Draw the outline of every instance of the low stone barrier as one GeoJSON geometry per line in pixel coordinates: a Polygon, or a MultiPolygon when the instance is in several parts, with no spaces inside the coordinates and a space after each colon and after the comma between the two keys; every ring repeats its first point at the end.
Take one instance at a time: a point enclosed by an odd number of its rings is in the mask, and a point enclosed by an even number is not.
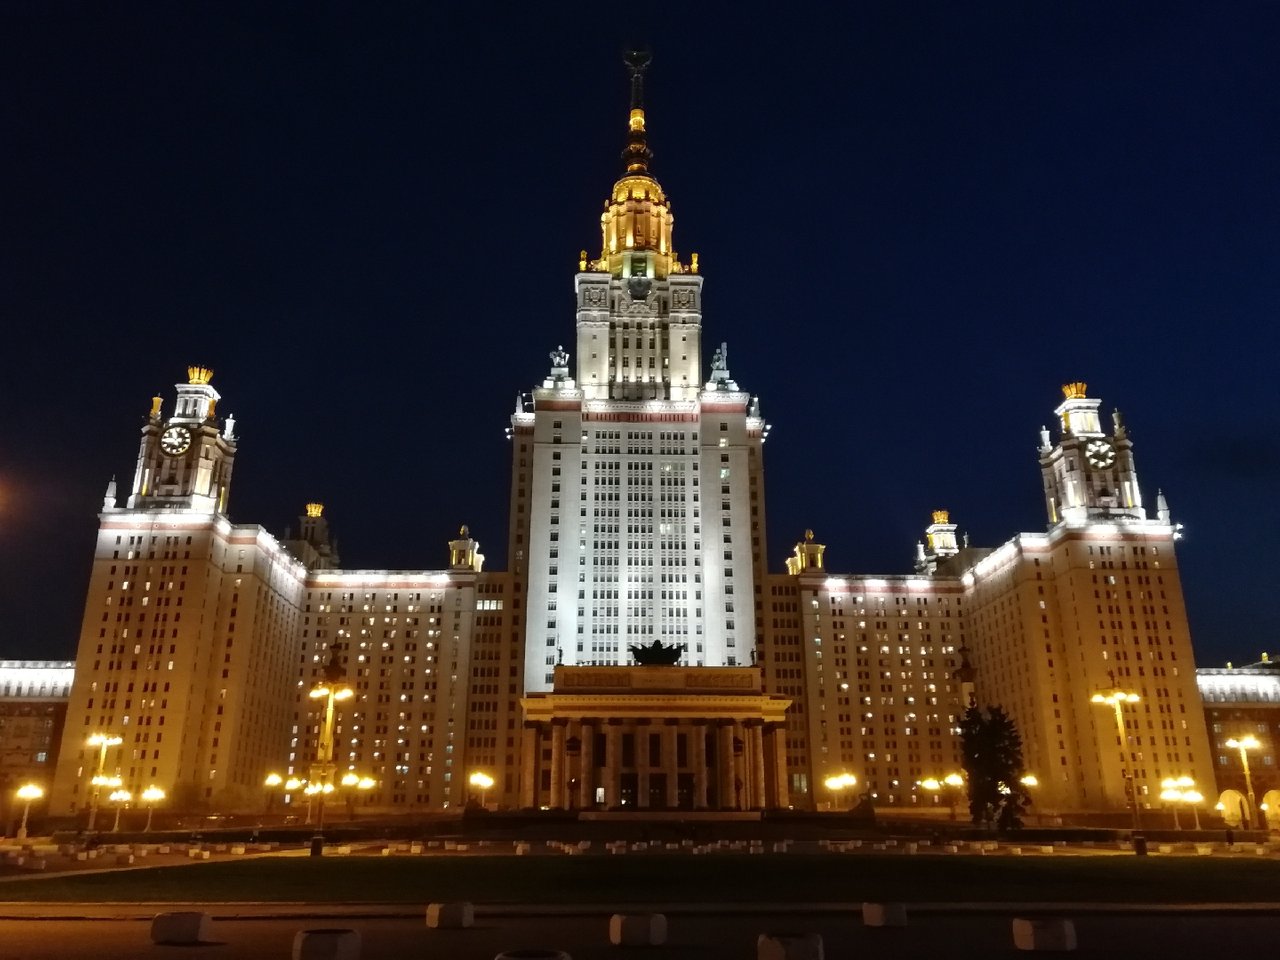
{"type": "Polygon", "coordinates": [[[1015,918],[1012,922],[1012,934],[1015,948],[1024,951],[1075,951],[1077,944],[1074,925],[1072,921],[1059,918],[1037,918],[1031,919],[1015,918]]]}
{"type": "Polygon", "coordinates": [[[665,944],[667,935],[667,921],[665,915],[660,913],[650,914],[615,914],[611,916],[609,926],[609,937],[611,945],[620,946],[653,946],[665,944]]]}
{"type": "Polygon", "coordinates": [[[870,927],[907,927],[907,913],[905,905],[901,903],[878,903],[864,902],[861,907],[863,925],[870,927]]]}
{"type": "Polygon", "coordinates": [[[295,935],[292,947],[292,960],[359,960],[361,949],[361,938],[359,932],[351,929],[329,928],[331,929],[310,929],[298,931],[295,935]]]}
{"type": "Polygon", "coordinates": [[[211,941],[211,919],[208,914],[196,911],[177,911],[157,914],[152,921],[150,932],[152,943],[159,944],[194,945],[211,941]]]}
{"type": "Polygon", "coordinates": [[[815,933],[761,933],[757,940],[757,960],[823,960],[824,956],[822,936],[815,933]]]}
{"type": "Polygon", "coordinates": [[[469,928],[474,924],[474,905],[470,902],[452,902],[450,903],[430,903],[426,909],[426,927],[433,929],[452,929],[469,928]]]}

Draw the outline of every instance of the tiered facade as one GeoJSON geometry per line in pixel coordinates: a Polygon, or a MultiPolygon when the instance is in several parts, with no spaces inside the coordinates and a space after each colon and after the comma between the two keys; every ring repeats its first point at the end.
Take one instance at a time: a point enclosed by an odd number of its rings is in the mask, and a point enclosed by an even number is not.
{"type": "Polygon", "coordinates": [[[1066,386],[1057,441],[1042,430],[1040,458],[1048,531],[1020,534],[995,550],[962,546],[947,512],[936,512],[908,575],[832,575],[812,534],[796,546],[786,573],[767,573],[762,449],[767,431],[756,400],[731,377],[723,343],[703,374],[703,280],[696,253],[685,262],[675,253],[670,199],[652,175],[642,94],[643,60],[634,59],[624,172],[605,201],[600,257],[578,259],[574,354],[556,347],[545,380],[511,414],[510,572],[485,572],[478,546],[464,527],[439,571],[344,570],[319,504],[308,505],[296,538],[229,521],[226,512],[236,445],[234,421],[219,417],[211,370],[193,366],[169,417],[154,399],[127,505],[119,507],[113,482],[103,510],[51,812],[62,815],[86,808],[99,763],[136,792],[154,782],[178,802],[248,809],[261,805],[266,774],[306,778],[329,741],[314,690],[332,663],[353,697],[338,708],[332,732],[333,766],[374,784],[357,801],[384,811],[445,809],[467,801],[472,772],[495,778],[484,799],[494,806],[824,807],[839,801],[822,784],[849,772],[880,806],[920,807],[940,802],[919,785],[959,768],[957,720],[969,702],[1003,704],[1019,723],[1043,808],[1065,812],[1123,808],[1130,767],[1139,803],[1153,803],[1161,777],[1186,775],[1212,783],[1212,761],[1201,712],[1167,506],[1148,517],[1134,466],[1132,444],[1118,416],[1107,434],[1083,383],[1066,386]],[[675,646],[679,667],[681,692],[654,681],[616,682],[634,646],[675,646]],[[1090,697],[1118,687],[1138,695],[1120,739],[1113,715],[1090,697]],[[592,683],[667,693],[660,697],[602,698],[592,683]],[[105,752],[85,744],[95,731],[124,738],[105,752]]]}

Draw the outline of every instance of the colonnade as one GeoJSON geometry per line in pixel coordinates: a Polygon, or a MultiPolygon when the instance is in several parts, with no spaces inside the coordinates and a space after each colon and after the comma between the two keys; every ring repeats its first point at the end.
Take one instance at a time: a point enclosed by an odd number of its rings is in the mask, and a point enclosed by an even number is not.
{"type": "Polygon", "coordinates": [[[784,807],[789,803],[784,726],[757,718],[649,718],[597,716],[525,721],[521,746],[521,806],[569,809],[614,808],[758,809],[784,807]]]}

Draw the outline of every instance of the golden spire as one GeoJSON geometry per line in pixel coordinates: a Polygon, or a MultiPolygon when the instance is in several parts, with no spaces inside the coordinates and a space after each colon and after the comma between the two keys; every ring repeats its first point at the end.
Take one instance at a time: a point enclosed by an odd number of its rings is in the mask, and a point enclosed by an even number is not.
{"type": "Polygon", "coordinates": [[[628,141],[622,155],[626,163],[626,173],[644,175],[648,174],[648,164],[652,157],[652,153],[647,144],[643,103],[643,78],[651,59],[651,54],[647,51],[634,50],[625,52],[624,58],[631,80],[631,98],[628,128],[628,141]]]}
{"type": "Polygon", "coordinates": [[[949,511],[943,509],[932,511],[932,519],[934,524],[945,524],[949,522],[949,511]]]}
{"type": "Polygon", "coordinates": [[[201,366],[188,366],[189,383],[194,385],[198,384],[202,385],[210,383],[214,371],[209,368],[201,366]]]}
{"type": "Polygon", "coordinates": [[[307,518],[321,518],[324,508],[324,503],[312,502],[305,505],[305,510],[307,518]]]}
{"type": "Polygon", "coordinates": [[[601,219],[602,240],[601,267],[616,277],[633,276],[632,271],[641,271],[650,279],[665,279],[669,272],[680,271],[672,245],[673,217],[666,196],[648,168],[653,155],[648,146],[643,99],[643,77],[651,59],[648,51],[630,51],[623,56],[631,81],[631,103],[628,119],[628,138],[623,154],[625,170],[614,186],[601,219]],[[647,254],[637,260],[633,254],[647,254]]]}
{"type": "Polygon", "coordinates": [[[1062,385],[1062,390],[1065,399],[1069,400],[1086,398],[1087,394],[1087,383],[1078,381],[1062,385]]]}

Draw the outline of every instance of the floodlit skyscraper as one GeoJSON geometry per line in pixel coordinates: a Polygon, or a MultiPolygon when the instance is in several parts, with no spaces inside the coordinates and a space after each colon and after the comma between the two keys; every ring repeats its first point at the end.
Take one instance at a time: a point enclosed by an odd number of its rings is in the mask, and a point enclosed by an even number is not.
{"type": "Polygon", "coordinates": [[[524,683],[527,692],[549,690],[555,664],[626,664],[630,645],[658,642],[684,644],[683,665],[749,664],[755,639],[754,588],[764,571],[765,552],[762,445],[768,429],[753,398],[731,377],[724,343],[713,352],[709,379],[703,381],[702,277],[696,252],[683,262],[674,248],[672,208],[666,194],[652,173],[642,89],[647,55],[631,54],[631,99],[623,174],[610,191],[601,220],[602,246],[598,259],[581,252],[575,283],[577,317],[574,356],[560,346],[551,352],[550,373],[512,415],[513,466],[509,551],[514,573],[528,591],[524,683]]]}

